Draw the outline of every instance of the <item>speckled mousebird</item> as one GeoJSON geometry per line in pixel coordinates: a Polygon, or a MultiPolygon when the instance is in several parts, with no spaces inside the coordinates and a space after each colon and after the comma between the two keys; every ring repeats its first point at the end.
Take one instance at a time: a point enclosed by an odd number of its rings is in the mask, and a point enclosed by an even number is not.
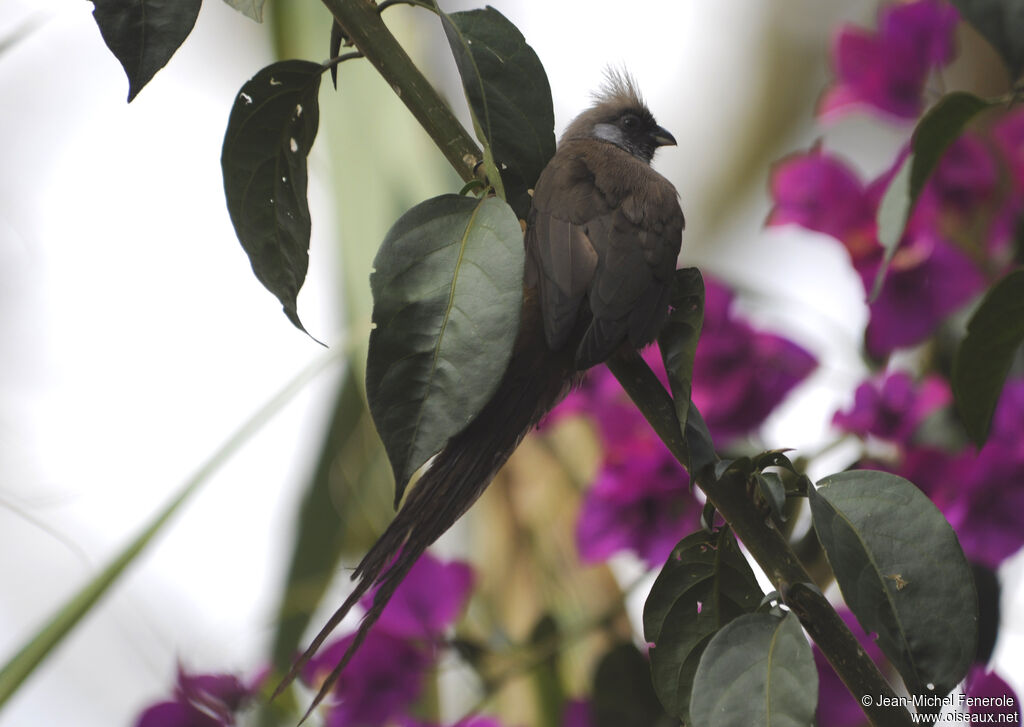
{"type": "Polygon", "coordinates": [[[526,259],[521,320],[510,361],[495,394],[464,430],[450,439],[414,487],[396,517],[352,573],[357,586],[296,663],[283,688],[365,593],[377,586],[373,601],[344,657],[324,683],[313,707],[326,695],[413,564],[479,497],[528,431],[578,382],[584,371],[610,357],[620,346],[639,348],[653,341],[667,316],[671,284],[685,221],[674,185],[649,166],[657,147],[676,144],[674,136],[657,124],[628,74],[612,72],[590,108],[571,121],[535,186],[525,234],[526,259]]]}

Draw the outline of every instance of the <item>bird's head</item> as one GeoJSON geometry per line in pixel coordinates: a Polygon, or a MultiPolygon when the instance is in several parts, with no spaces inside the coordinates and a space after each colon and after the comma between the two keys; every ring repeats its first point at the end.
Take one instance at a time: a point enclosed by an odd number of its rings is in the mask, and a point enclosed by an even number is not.
{"type": "Polygon", "coordinates": [[[670,132],[659,125],[641,97],[633,79],[626,72],[608,71],[604,87],[594,96],[595,104],[572,121],[563,135],[562,142],[577,139],[596,139],[613,144],[649,164],[657,148],[666,145],[675,145],[676,141],[670,132]]]}

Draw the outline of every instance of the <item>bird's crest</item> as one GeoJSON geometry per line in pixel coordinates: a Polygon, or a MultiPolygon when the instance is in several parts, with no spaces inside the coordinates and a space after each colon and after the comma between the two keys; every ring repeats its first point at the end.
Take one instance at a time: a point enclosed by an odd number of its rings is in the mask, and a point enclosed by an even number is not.
{"type": "Polygon", "coordinates": [[[604,73],[604,81],[599,89],[591,95],[595,104],[612,104],[630,107],[646,108],[646,104],[643,99],[636,81],[630,73],[623,68],[607,67],[604,73]]]}

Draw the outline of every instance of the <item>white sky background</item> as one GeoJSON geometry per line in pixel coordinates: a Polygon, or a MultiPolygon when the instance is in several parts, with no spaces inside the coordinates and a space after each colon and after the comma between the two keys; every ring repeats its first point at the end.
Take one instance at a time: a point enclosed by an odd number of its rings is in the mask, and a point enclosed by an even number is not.
{"type": "MultiPolygon", "coordinates": [[[[234,95],[243,82],[272,59],[264,29],[215,0],[207,0],[191,38],[130,106],[124,73],[101,41],[88,3],[81,0],[9,0],[0,6],[0,38],[30,18],[40,22],[26,39],[0,56],[2,172],[0,176],[0,452],[0,661],[5,660],[50,613],[126,544],[216,447],[264,401],[323,350],[289,325],[275,299],[256,282],[232,229],[224,205],[219,160],[223,131],[234,95]]],[[[331,375],[323,376],[215,477],[113,591],[0,713],[0,725],[128,726],[143,705],[168,694],[177,657],[194,670],[253,672],[266,650],[298,491],[307,476],[331,395],[331,375]]],[[[606,64],[624,63],[635,74],[660,122],[680,140],[679,148],[660,151],[658,166],[679,187],[694,235],[699,235],[704,182],[727,153],[731,135],[748,123],[749,68],[758,62],[758,39],[769,3],[746,0],[636,2],[624,14],[622,1],[571,0],[552,3],[491,0],[519,26],[546,66],[554,94],[557,131],[585,105],[606,64]]],[[[763,261],[743,258],[747,270],[786,270],[794,256],[841,276],[827,288],[805,284],[788,292],[791,313],[813,308],[813,320],[792,322],[806,339],[839,341],[824,357],[818,392],[770,423],[775,442],[799,446],[822,427],[862,374],[846,363],[863,327],[859,287],[838,250],[807,235],[770,231],[763,261]]],[[[314,230],[310,276],[299,302],[304,321],[314,335],[335,342],[341,316],[329,309],[335,266],[329,204],[315,150],[311,165],[314,230]]],[[[727,254],[733,242],[758,233],[767,198],[745,219],[738,219],[714,240],[688,238],[694,261],[728,274],[727,254]]],[[[817,37],[838,15],[825,4],[807,0],[808,12],[793,14],[793,37],[817,37]]],[[[791,149],[806,148],[817,133],[855,140],[863,125],[815,130],[809,116],[806,139],[794,139],[791,149]]],[[[755,291],[771,291],[772,276],[746,279],[734,276],[755,291]]],[[[870,20],[870,2],[847,3],[845,11],[870,20]]],[[[1020,588],[1003,609],[1021,612],[1020,588]]],[[[1022,641],[1019,618],[1006,636],[1022,641]]]]}

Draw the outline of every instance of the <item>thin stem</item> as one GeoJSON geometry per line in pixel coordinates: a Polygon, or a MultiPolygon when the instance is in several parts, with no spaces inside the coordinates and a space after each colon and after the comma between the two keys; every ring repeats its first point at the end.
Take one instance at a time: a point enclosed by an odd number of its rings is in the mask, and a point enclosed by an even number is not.
{"type": "MultiPolygon", "coordinates": [[[[742,487],[731,486],[728,480],[720,482],[709,476],[710,467],[691,474],[695,484],[705,492],[708,500],[726,521],[800,620],[849,690],[858,698],[869,696],[871,700],[859,699],[863,710],[873,724],[879,727],[904,727],[912,723],[906,708],[879,706],[879,696],[890,698],[888,704],[899,704],[891,686],[868,656],[836,611],[820,591],[806,585],[815,583],[782,535],[753,504],[742,487]],[[788,597],[798,593],[799,599],[791,604],[788,597]]],[[[672,426],[675,410],[668,393],[654,375],[638,373],[638,367],[647,365],[639,356],[613,359],[607,362],[610,369],[678,461],[685,466],[688,459],[686,448],[680,437],[678,422],[672,426]]]]}
{"type": "MultiPolygon", "coordinates": [[[[466,719],[482,711],[485,705],[496,697],[510,682],[519,677],[525,677],[548,661],[553,656],[599,630],[609,629],[618,617],[625,612],[627,599],[647,577],[646,573],[628,584],[622,589],[618,597],[603,611],[574,625],[563,634],[540,643],[530,645],[523,649],[526,653],[518,658],[522,660],[505,668],[499,673],[486,679],[487,688],[479,700],[463,714],[462,719],[466,719]]],[[[510,651],[514,653],[520,649],[514,646],[510,651]]]]}
{"type": "Polygon", "coordinates": [[[0,670],[0,705],[4,704],[14,693],[21,684],[110,589],[157,535],[197,490],[318,374],[339,360],[339,352],[330,352],[306,367],[237,429],[181,487],[175,496],[156,514],[148,525],[109,562],[107,566],[84,585],[60,608],[49,619],[0,670]]]}
{"type": "Polygon", "coordinates": [[[480,149],[382,21],[377,6],[364,0],[323,0],[350,42],[369,60],[397,94],[463,180],[468,182],[474,178],[474,169],[483,156],[480,149]]]}

